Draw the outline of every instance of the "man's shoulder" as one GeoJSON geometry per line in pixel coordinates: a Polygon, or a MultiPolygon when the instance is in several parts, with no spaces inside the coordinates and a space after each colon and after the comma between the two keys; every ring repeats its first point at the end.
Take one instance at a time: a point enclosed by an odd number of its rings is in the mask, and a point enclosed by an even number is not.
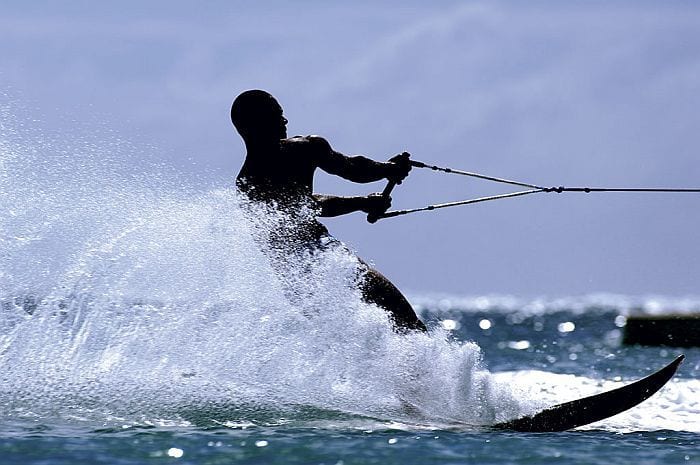
{"type": "Polygon", "coordinates": [[[295,135],[295,136],[285,139],[285,142],[289,144],[316,144],[320,145],[323,144],[330,145],[326,139],[321,136],[317,135],[295,135]]]}
{"type": "Polygon", "coordinates": [[[291,149],[295,150],[299,149],[304,150],[309,150],[318,153],[322,153],[331,151],[331,147],[328,141],[323,137],[316,135],[309,135],[303,136],[299,135],[285,139],[284,145],[291,149]]]}

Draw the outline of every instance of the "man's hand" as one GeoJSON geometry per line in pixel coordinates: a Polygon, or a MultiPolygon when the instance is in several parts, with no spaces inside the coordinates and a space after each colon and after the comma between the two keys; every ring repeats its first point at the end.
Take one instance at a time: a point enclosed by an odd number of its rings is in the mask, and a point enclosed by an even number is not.
{"type": "Polygon", "coordinates": [[[407,177],[412,167],[409,160],[410,156],[409,152],[404,152],[391,158],[387,164],[389,172],[386,177],[389,180],[399,184],[407,177]]]}
{"type": "Polygon", "coordinates": [[[384,196],[380,193],[374,193],[370,194],[362,199],[362,205],[361,210],[366,213],[369,214],[381,215],[389,209],[391,205],[391,200],[392,200],[390,196],[384,196]]]}

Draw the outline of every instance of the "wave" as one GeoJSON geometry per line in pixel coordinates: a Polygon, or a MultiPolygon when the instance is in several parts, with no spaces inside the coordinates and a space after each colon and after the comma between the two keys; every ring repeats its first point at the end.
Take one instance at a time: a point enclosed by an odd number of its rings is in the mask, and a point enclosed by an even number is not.
{"type": "Polygon", "coordinates": [[[539,297],[530,298],[508,295],[492,295],[462,296],[439,293],[414,292],[409,294],[411,302],[417,309],[438,312],[454,311],[468,313],[488,312],[498,314],[519,314],[525,317],[565,312],[577,315],[595,312],[612,312],[626,316],[649,315],[666,315],[670,314],[689,315],[700,313],[700,296],[681,296],[647,295],[635,296],[607,293],[593,293],[579,296],[539,297]]]}

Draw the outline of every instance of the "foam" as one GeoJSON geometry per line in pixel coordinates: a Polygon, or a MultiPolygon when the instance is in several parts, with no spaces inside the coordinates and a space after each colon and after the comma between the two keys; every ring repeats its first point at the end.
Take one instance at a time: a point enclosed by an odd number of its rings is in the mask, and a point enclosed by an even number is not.
{"type": "MultiPolygon", "coordinates": [[[[641,431],[669,430],[700,433],[700,380],[690,379],[674,379],[649,399],[634,408],[612,417],[580,428],[584,430],[600,429],[622,433],[641,431]]],[[[580,376],[557,374],[533,370],[497,373],[493,376],[499,381],[512,386],[521,393],[522,410],[530,414],[551,406],[617,388],[631,381],[623,381],[601,380],[580,376]]]]}

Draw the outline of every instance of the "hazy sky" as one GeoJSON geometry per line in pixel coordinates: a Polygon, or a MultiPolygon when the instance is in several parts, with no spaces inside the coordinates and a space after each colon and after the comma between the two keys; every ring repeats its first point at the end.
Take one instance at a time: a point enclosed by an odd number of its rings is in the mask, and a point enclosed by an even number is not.
{"type": "MultiPolygon", "coordinates": [[[[42,124],[70,135],[86,122],[108,126],[121,138],[154,147],[150,155],[193,172],[213,170],[234,180],[245,152],[228,119],[229,104],[240,91],[263,87],[277,96],[287,113],[290,134],[323,134],[341,153],[363,153],[382,160],[406,149],[418,160],[546,185],[700,187],[700,4],[693,2],[495,2],[491,1],[307,2],[162,1],[74,2],[4,1],[0,25],[0,93],[25,105],[42,124]]],[[[405,290],[478,294],[559,295],[603,291],[633,294],[700,294],[700,194],[540,194],[530,197],[424,213],[367,224],[360,214],[325,221],[329,228],[405,290]]],[[[395,207],[411,207],[506,191],[508,187],[415,170],[394,195],[395,207]]],[[[383,183],[357,187],[319,172],[316,190],[327,193],[357,193],[382,190],[383,183]]]]}

